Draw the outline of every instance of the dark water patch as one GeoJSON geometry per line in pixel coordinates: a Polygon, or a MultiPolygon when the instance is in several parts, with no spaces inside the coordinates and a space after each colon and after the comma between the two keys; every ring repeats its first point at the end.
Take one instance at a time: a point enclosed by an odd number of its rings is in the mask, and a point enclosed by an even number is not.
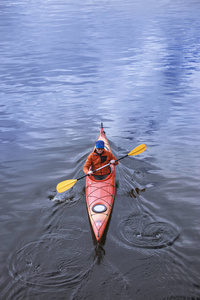
{"type": "Polygon", "coordinates": [[[189,273],[188,266],[180,255],[174,251],[168,248],[156,249],[152,252],[142,248],[127,248],[129,247],[122,249],[120,254],[118,250],[118,257],[113,258],[116,263],[118,267],[126,278],[129,278],[128,290],[130,291],[130,295],[137,295],[135,299],[164,299],[168,296],[185,295],[198,295],[199,288],[194,287],[192,278],[195,276],[189,273]],[[150,277],[152,281],[148,281],[150,277]],[[130,255],[127,255],[128,251],[130,255]],[[148,296],[146,295],[148,290],[148,296]]]}
{"type": "Polygon", "coordinates": [[[89,275],[81,285],[77,289],[76,288],[70,300],[81,299],[90,300],[97,299],[103,299],[107,300],[114,299],[123,299],[127,300],[129,299],[127,291],[128,284],[127,279],[117,267],[109,262],[108,260],[104,260],[102,264],[99,265],[97,264],[94,265],[89,275]]]}
{"type": "Polygon", "coordinates": [[[150,216],[144,213],[137,212],[139,213],[134,213],[130,215],[127,219],[122,220],[119,225],[119,232],[120,236],[126,244],[136,247],[155,249],[171,246],[178,237],[179,233],[175,227],[168,223],[160,222],[153,222],[150,216]]]}
{"type": "Polygon", "coordinates": [[[99,266],[102,262],[104,258],[106,253],[102,245],[98,243],[95,247],[94,252],[94,259],[99,266]]]}
{"type": "Polygon", "coordinates": [[[179,295],[175,296],[170,296],[162,299],[165,300],[200,300],[200,296],[193,296],[187,295],[189,296],[184,295],[180,296],[182,295],[179,295]]]}

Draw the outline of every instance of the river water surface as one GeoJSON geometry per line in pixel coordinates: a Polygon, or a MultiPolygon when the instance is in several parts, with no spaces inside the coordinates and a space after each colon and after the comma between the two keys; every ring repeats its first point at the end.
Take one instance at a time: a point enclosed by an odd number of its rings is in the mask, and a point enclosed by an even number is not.
{"type": "Polygon", "coordinates": [[[133,0],[88,0],[84,1],[76,0],[1,0],[0,7],[0,218],[1,223],[0,240],[0,296],[1,300],[30,299],[78,299],[185,300],[200,299],[200,189],[199,185],[200,171],[200,99],[200,2],[195,0],[133,0]],[[56,185],[63,180],[77,178],[83,175],[82,167],[98,136],[102,121],[115,157],[121,157],[140,144],[145,143],[148,149],[142,154],[121,160],[116,169],[117,190],[111,218],[101,244],[97,245],[90,227],[85,202],[85,180],[80,181],[64,194],[56,193],[56,185]]]}

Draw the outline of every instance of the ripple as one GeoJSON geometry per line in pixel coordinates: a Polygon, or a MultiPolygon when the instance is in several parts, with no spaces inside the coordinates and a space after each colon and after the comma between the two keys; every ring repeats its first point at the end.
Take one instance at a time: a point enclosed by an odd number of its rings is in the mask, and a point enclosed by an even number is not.
{"type": "Polygon", "coordinates": [[[87,251],[76,244],[68,241],[65,236],[55,235],[51,235],[44,237],[39,241],[31,242],[25,245],[17,251],[13,253],[9,260],[9,272],[12,278],[24,285],[37,289],[41,292],[49,289],[57,291],[66,287],[67,286],[76,286],[87,274],[92,264],[88,262],[89,256],[87,251]]]}
{"type": "Polygon", "coordinates": [[[54,210],[53,213],[49,214],[49,210],[47,209],[42,209],[42,214],[38,217],[37,221],[42,225],[46,224],[45,225],[46,227],[46,231],[49,233],[62,234],[65,239],[68,240],[77,240],[82,236],[85,231],[84,230],[84,224],[87,222],[82,217],[76,216],[69,216],[65,217],[63,216],[64,212],[63,210],[62,212],[59,210],[54,210]]]}
{"type": "Polygon", "coordinates": [[[119,225],[119,229],[120,237],[129,245],[137,247],[146,248],[150,248],[154,249],[161,248],[174,244],[173,243],[177,238],[179,234],[177,230],[170,224],[162,222],[152,222],[150,216],[144,213],[137,213],[135,214],[131,214],[127,219],[122,221],[119,225]]]}
{"type": "Polygon", "coordinates": [[[80,239],[84,232],[86,232],[83,225],[86,223],[84,219],[78,216],[72,216],[70,217],[64,218],[59,220],[59,218],[57,221],[55,225],[55,228],[51,231],[55,232],[59,227],[59,232],[68,240],[72,240],[74,241],[80,239]]]}
{"type": "Polygon", "coordinates": [[[68,215],[69,213],[69,206],[65,203],[59,202],[54,204],[51,208],[47,207],[43,207],[39,214],[37,212],[37,223],[39,223],[43,228],[45,227],[47,232],[50,233],[54,231],[55,232],[59,231],[59,233],[61,232],[64,234],[66,239],[78,239],[83,233],[84,224],[86,223],[85,219],[79,216],[75,215],[68,215]]]}

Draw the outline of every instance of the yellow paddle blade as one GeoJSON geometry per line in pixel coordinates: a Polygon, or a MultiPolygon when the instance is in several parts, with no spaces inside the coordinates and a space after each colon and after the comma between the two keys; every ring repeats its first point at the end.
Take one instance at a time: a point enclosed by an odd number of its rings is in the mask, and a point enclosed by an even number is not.
{"type": "Polygon", "coordinates": [[[56,188],[57,188],[57,192],[60,193],[62,193],[66,191],[72,187],[77,181],[77,179],[73,179],[69,180],[66,180],[59,183],[56,188]]]}
{"type": "Polygon", "coordinates": [[[129,156],[133,155],[137,155],[145,151],[147,147],[146,146],[145,144],[142,144],[140,145],[135,148],[130,152],[128,154],[129,156]]]}

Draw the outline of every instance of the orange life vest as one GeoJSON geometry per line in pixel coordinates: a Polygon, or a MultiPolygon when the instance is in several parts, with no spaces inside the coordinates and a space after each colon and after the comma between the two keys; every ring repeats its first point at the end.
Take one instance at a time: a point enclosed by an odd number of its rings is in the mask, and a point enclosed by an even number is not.
{"type": "MultiPolygon", "coordinates": [[[[107,164],[112,160],[117,160],[111,152],[104,149],[104,151],[100,154],[99,154],[94,150],[88,157],[84,165],[83,170],[86,175],[90,169],[91,166],[92,170],[95,170],[107,164]]],[[[96,172],[95,171],[95,175],[106,175],[110,173],[110,167],[108,166],[104,168],[96,172]]],[[[114,164],[116,165],[119,163],[117,162],[114,164]]]]}

